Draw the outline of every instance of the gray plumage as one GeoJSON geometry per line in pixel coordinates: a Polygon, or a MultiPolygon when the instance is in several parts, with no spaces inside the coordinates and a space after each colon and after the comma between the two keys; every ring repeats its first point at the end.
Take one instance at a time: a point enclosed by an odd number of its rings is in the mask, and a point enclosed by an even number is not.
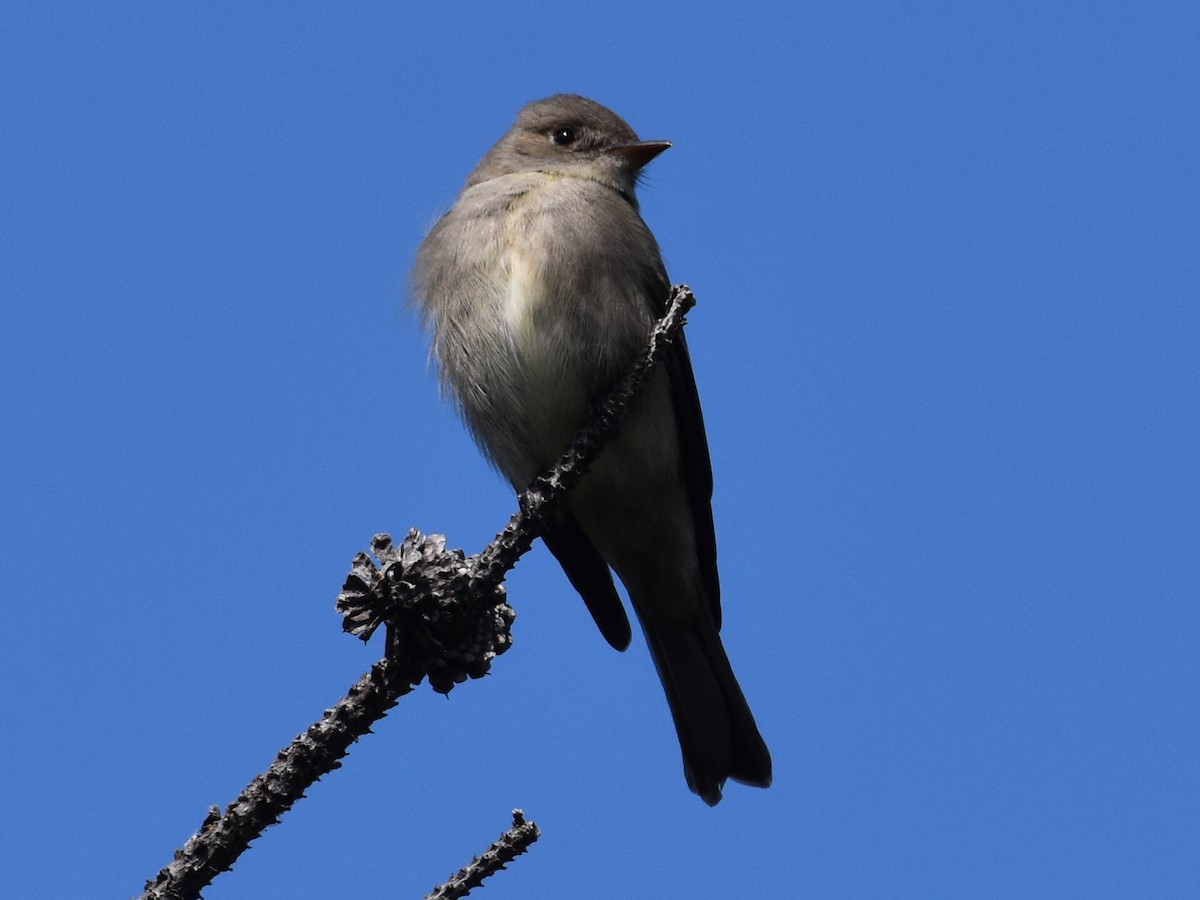
{"type": "MultiPolygon", "coordinates": [[[[440,378],[483,450],[518,491],[557,460],[581,426],[590,404],[630,367],[664,308],[670,286],[657,243],[640,216],[634,190],[640,168],[670,144],[641,141],[626,122],[607,108],[577,95],[558,95],[526,106],[509,132],[481,159],[450,211],[436,224],[420,248],[412,280],[414,298],[431,333],[440,378]]],[[[718,638],[720,606],[711,505],[712,479],[706,439],[686,345],[681,339],[630,410],[617,435],[572,495],[566,512],[544,538],[610,643],[623,651],[630,641],[629,622],[613,585],[610,566],[625,584],[663,682],[681,745],[689,787],[714,805],[727,778],[765,787],[771,780],[770,758],[718,638]]]]}

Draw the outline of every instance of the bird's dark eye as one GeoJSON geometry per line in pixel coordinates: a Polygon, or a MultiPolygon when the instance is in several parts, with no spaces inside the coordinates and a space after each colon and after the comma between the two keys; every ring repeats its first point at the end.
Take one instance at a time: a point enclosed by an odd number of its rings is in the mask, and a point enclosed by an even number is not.
{"type": "Polygon", "coordinates": [[[555,129],[552,133],[551,138],[554,144],[561,146],[567,146],[575,142],[576,138],[576,133],[574,129],[570,127],[564,126],[555,129]]]}

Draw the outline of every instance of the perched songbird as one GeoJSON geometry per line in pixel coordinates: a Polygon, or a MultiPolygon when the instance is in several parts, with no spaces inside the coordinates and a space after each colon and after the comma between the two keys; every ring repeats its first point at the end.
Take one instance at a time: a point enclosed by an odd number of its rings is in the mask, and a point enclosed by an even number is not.
{"type": "MultiPolygon", "coordinates": [[[[587,411],[631,366],[665,308],[670,285],[657,243],[640,216],[634,188],[643,167],[671,144],[643,140],[614,112],[582,96],[562,94],[524,106],[510,130],[481,159],[455,202],[422,243],[413,275],[413,293],[431,337],[443,388],[454,398],[480,447],[519,492],[559,458],[584,422],[587,411]]],[[[607,640],[620,651],[630,643],[630,623],[614,586],[610,567],[625,585],[661,678],[676,727],[689,787],[711,805],[718,803],[726,778],[765,788],[771,781],[771,758],[731,668],[718,633],[721,617],[712,508],[712,472],[698,396],[685,342],[680,336],[613,438],[568,500],[568,507],[544,538],[607,640]]]]}

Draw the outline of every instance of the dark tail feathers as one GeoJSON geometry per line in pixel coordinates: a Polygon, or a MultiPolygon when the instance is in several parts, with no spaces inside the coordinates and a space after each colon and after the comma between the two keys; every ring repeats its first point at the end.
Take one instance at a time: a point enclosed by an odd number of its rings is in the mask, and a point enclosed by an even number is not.
{"type": "Polygon", "coordinates": [[[723,785],[728,778],[753,786],[768,787],[772,779],[770,754],[735,677],[714,623],[705,615],[697,615],[691,622],[667,623],[643,622],[645,634],[671,709],[682,752],[686,779],[691,790],[712,806],[719,802],[723,785]]]}

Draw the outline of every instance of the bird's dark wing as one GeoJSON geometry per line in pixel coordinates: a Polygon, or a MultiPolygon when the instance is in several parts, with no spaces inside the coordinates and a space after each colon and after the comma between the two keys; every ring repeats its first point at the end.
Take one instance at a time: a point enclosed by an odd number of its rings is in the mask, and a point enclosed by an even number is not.
{"type": "MultiPolygon", "coordinates": [[[[681,331],[666,353],[662,364],[667,373],[683,471],[693,522],[700,575],[717,630],[721,625],[720,589],[716,557],[716,540],[711,504],[713,485],[712,467],[700,403],[685,336],[681,331]]],[[[655,321],[665,314],[671,289],[670,281],[653,238],[643,224],[643,230],[654,251],[635,258],[652,260],[640,276],[644,295],[655,321]]]]}
{"type": "Polygon", "coordinates": [[[713,485],[712,468],[698,393],[684,335],[680,333],[674,344],[668,350],[663,363],[668,374],[685,483],[692,514],[701,576],[717,629],[721,624],[720,592],[716,556],[716,540],[711,504],[713,485]]]}
{"type": "Polygon", "coordinates": [[[597,626],[608,643],[619,651],[624,651],[631,642],[631,627],[623,605],[616,591],[609,567],[571,515],[565,513],[543,534],[543,540],[562,567],[572,585],[582,597],[597,626]]]}

